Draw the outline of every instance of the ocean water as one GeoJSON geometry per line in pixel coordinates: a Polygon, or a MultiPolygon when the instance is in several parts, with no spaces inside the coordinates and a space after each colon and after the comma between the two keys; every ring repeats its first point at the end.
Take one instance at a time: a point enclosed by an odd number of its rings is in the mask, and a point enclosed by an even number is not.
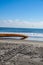
{"type": "Polygon", "coordinates": [[[3,27],[0,27],[0,32],[17,32],[28,33],[43,33],[43,29],[39,29],[33,28],[9,28],[5,27],[7,28],[3,27]]]}
{"type": "MultiPolygon", "coordinates": [[[[34,40],[39,41],[43,41],[43,29],[31,28],[10,28],[4,27],[0,27],[0,33],[13,33],[24,34],[28,36],[28,40],[34,40]]],[[[26,38],[26,40],[27,40],[27,39],[26,38]]]]}

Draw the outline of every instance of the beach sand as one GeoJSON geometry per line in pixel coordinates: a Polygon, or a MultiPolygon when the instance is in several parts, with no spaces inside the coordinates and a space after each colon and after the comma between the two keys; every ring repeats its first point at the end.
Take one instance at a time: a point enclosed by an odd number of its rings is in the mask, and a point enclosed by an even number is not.
{"type": "Polygon", "coordinates": [[[0,39],[0,65],[43,65],[43,42],[34,41],[24,40],[15,40],[5,39],[7,40],[3,39],[4,40],[0,39]]]}

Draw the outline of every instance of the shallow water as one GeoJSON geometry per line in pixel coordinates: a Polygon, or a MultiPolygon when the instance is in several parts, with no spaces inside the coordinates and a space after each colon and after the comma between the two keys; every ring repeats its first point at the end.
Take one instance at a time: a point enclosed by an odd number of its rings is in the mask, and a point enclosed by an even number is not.
{"type": "Polygon", "coordinates": [[[39,41],[43,41],[43,29],[30,28],[10,28],[0,27],[0,33],[9,33],[10,35],[10,33],[23,34],[28,36],[29,37],[25,40],[32,40],[39,41]]]}

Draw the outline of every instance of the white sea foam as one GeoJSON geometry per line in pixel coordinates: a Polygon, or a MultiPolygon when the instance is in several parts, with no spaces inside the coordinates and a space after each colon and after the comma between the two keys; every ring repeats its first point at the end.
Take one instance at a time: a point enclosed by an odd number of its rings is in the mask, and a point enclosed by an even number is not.
{"type": "Polygon", "coordinates": [[[35,41],[33,40],[38,41],[43,41],[43,33],[20,33],[16,32],[18,33],[12,32],[0,32],[0,33],[4,34],[2,33],[6,34],[4,33],[10,33],[8,34],[12,33],[13,35],[13,33],[18,34],[23,34],[28,36],[29,37],[25,40],[31,40],[35,41]]]}
{"type": "Polygon", "coordinates": [[[31,36],[42,36],[43,38],[43,33],[24,33],[12,32],[0,32],[0,33],[4,34],[2,33],[10,33],[8,34],[12,33],[13,35],[13,33],[18,34],[16,33],[20,34],[23,34],[31,36]]]}

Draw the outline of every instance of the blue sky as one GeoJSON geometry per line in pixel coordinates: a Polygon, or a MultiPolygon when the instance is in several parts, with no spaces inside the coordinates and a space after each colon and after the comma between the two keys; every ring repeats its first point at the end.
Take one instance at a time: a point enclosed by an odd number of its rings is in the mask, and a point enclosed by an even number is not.
{"type": "Polygon", "coordinates": [[[0,0],[0,19],[14,19],[12,20],[17,19],[29,20],[36,21],[41,21],[39,20],[43,21],[43,0],[0,0]]]}
{"type": "MultiPolygon", "coordinates": [[[[14,23],[14,20],[16,20],[16,21],[19,20],[19,21],[40,22],[43,21],[43,0],[0,0],[0,20],[7,20],[7,24],[10,19],[10,23],[13,20],[14,23]]],[[[0,26],[2,24],[2,21],[0,22],[0,26]]],[[[5,22],[4,22],[5,23],[5,22]]],[[[13,23],[12,23],[13,24],[13,23]]]]}

